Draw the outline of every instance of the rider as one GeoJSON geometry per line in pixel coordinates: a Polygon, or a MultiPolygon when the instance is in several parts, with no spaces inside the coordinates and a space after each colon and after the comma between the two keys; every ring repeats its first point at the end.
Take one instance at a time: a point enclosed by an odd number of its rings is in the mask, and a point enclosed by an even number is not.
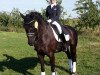
{"type": "Polygon", "coordinates": [[[47,21],[53,25],[54,26],[56,26],[57,33],[60,34],[62,33],[62,30],[60,24],[58,23],[60,16],[61,12],[61,8],[60,5],[58,5],[56,0],[50,0],[50,4],[51,3],[46,9],[46,15],[48,19],[47,21]]]}
{"type": "Polygon", "coordinates": [[[56,29],[56,31],[55,31],[58,35],[59,37],[62,41],[63,42],[69,41],[69,37],[70,38],[68,34],[66,35],[64,31],[64,29],[62,29],[60,24],[58,23],[60,16],[61,12],[61,8],[59,4],[57,4],[57,0],[50,0],[50,4],[51,3],[46,9],[46,15],[48,19],[47,21],[49,22],[54,29],[56,29]]]}

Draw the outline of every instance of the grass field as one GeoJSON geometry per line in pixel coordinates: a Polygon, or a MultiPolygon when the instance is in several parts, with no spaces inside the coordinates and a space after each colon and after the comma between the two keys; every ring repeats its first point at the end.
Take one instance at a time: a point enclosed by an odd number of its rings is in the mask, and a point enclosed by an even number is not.
{"type": "MultiPolygon", "coordinates": [[[[39,61],[38,61],[36,52],[34,51],[32,47],[30,47],[27,43],[27,39],[25,33],[8,32],[0,32],[0,75],[40,75],[40,66],[39,61]]],[[[100,36],[93,35],[79,35],[79,39],[77,49],[77,75],[100,75],[100,36]]],[[[58,73],[58,75],[69,75],[67,71],[68,71],[68,60],[66,54],[62,52],[55,54],[56,58],[56,69],[58,73]]],[[[46,74],[47,75],[51,75],[49,61],[48,57],[45,57],[46,74]]]]}

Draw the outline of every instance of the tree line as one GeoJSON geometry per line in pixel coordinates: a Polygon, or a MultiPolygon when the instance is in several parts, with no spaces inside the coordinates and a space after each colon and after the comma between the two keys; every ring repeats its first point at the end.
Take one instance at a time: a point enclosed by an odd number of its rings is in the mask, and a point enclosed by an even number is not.
{"type": "Polygon", "coordinates": [[[17,31],[17,29],[22,28],[22,26],[23,22],[19,12],[21,12],[16,8],[15,8],[10,12],[5,12],[7,11],[0,12],[0,30],[5,31],[17,31]]]}
{"type": "MultiPolygon", "coordinates": [[[[60,11],[62,11],[60,19],[60,22],[65,25],[70,25],[74,27],[78,30],[81,30],[83,28],[87,28],[85,29],[90,28],[94,29],[98,26],[100,26],[100,2],[96,1],[96,3],[92,2],[92,0],[77,0],[75,6],[76,6],[74,10],[73,8],[73,11],[76,11],[78,15],[78,18],[73,18],[73,19],[69,17],[65,18],[66,14],[68,17],[67,12],[68,11],[64,11],[64,9],[61,5],[62,10],[60,11]]],[[[23,29],[23,24],[22,26],[23,22],[23,19],[21,18],[19,9],[15,8],[10,12],[8,12],[4,11],[0,12],[0,30],[5,31],[18,31],[22,29],[23,29]]],[[[41,13],[44,18],[46,19],[45,13],[45,9],[41,9],[41,13]]],[[[62,0],[58,0],[58,3],[61,4],[62,2],[62,0]]],[[[50,1],[46,0],[48,4],[50,3],[48,2],[50,1]]],[[[29,10],[28,12],[30,12],[29,10]]]]}

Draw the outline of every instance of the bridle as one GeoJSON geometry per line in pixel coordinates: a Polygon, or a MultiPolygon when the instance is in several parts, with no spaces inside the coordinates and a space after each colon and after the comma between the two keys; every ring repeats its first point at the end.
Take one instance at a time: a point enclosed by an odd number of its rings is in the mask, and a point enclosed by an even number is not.
{"type": "MultiPolygon", "coordinates": [[[[27,36],[31,36],[30,37],[34,35],[36,33],[27,33],[27,36]]],[[[30,22],[24,24],[30,24],[36,20],[31,20],[30,22]]]]}
{"type": "Polygon", "coordinates": [[[30,24],[36,20],[31,20],[30,22],[24,24],[30,24]]]}
{"type": "MultiPolygon", "coordinates": [[[[34,36],[35,33],[30,32],[26,34],[28,35],[27,36],[31,37],[34,36]]],[[[24,24],[30,24],[34,22],[36,20],[32,20],[29,22],[24,24]]],[[[36,37],[35,36],[35,38],[36,38],[36,37]]]]}
{"type": "Polygon", "coordinates": [[[27,35],[31,37],[32,36],[36,33],[27,33],[27,35]]]}

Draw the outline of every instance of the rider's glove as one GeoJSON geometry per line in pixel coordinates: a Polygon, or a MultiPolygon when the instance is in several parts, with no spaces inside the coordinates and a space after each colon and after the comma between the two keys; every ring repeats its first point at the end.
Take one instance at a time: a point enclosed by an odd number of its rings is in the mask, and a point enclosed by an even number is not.
{"type": "Polygon", "coordinates": [[[50,19],[46,21],[50,22],[48,23],[51,23],[53,21],[50,19]]]}

